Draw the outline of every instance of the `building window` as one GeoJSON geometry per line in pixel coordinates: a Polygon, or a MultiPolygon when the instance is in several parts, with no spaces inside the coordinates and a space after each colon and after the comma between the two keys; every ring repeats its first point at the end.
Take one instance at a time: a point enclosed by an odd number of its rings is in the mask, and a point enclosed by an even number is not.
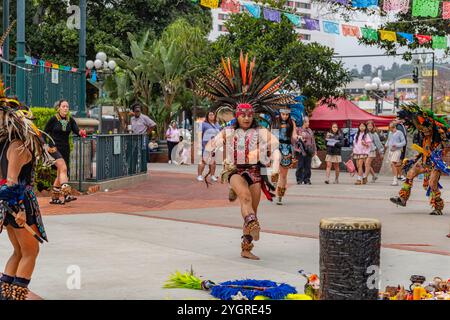
{"type": "Polygon", "coordinates": [[[296,3],[296,8],[307,9],[311,9],[311,4],[307,3],[299,2],[296,3]]]}
{"type": "Polygon", "coordinates": [[[228,32],[228,31],[224,25],[219,25],[218,28],[219,31],[222,32],[228,32]]]}
{"type": "Polygon", "coordinates": [[[299,40],[309,40],[311,39],[311,35],[307,34],[301,34],[301,32],[298,36],[299,40]]]}
{"type": "Polygon", "coordinates": [[[219,14],[218,15],[218,19],[221,20],[226,20],[230,17],[228,16],[230,15],[221,13],[219,14]]]}
{"type": "Polygon", "coordinates": [[[287,1],[287,6],[294,8],[295,8],[295,2],[293,1],[287,1]]]}

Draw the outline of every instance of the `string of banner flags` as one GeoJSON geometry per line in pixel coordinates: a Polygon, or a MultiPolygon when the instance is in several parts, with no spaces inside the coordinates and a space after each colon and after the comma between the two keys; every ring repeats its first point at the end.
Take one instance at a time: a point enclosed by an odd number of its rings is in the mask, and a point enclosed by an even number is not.
{"type": "MultiPolygon", "coordinates": [[[[235,13],[240,13],[242,8],[255,18],[263,18],[270,21],[279,23],[283,14],[295,27],[302,27],[308,30],[323,32],[330,34],[346,36],[350,37],[363,38],[373,42],[382,41],[396,42],[401,41],[409,45],[417,41],[418,45],[431,44],[433,49],[447,49],[450,42],[448,36],[444,36],[421,34],[416,34],[379,29],[339,23],[332,20],[327,20],[310,18],[287,12],[277,9],[259,5],[248,1],[232,0],[200,0],[200,5],[206,7],[213,9],[221,8],[224,12],[235,13]]],[[[450,19],[450,1],[432,0],[412,0],[412,16],[419,17],[427,17],[436,18],[439,13],[440,5],[442,2],[442,20],[450,19]]],[[[410,0],[383,0],[383,10],[387,12],[396,12],[407,13],[410,7],[410,0]]],[[[344,5],[350,5],[356,8],[365,8],[378,7],[378,0],[331,0],[337,3],[344,5]]]]}
{"type": "Polygon", "coordinates": [[[41,68],[41,72],[43,73],[45,69],[62,70],[62,71],[73,72],[78,72],[78,68],[67,66],[61,65],[48,61],[40,59],[37,59],[27,55],[25,55],[25,64],[30,65],[37,66],[41,68]]]}

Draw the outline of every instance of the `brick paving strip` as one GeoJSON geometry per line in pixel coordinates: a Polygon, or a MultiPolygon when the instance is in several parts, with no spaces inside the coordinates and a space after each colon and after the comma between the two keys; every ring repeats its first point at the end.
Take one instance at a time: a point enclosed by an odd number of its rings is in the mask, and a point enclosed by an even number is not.
{"type": "MultiPolygon", "coordinates": [[[[181,210],[232,207],[239,207],[238,201],[232,203],[228,202],[228,186],[220,183],[215,183],[207,188],[204,182],[197,182],[194,174],[186,173],[159,171],[153,171],[150,176],[149,180],[124,189],[79,196],[77,201],[64,205],[49,205],[49,197],[40,197],[39,202],[44,215],[58,215],[92,213],[113,213],[136,215],[152,218],[233,228],[241,228],[241,225],[218,224],[198,219],[188,219],[173,217],[163,217],[154,215],[142,214],[151,211],[158,211],[181,210]]],[[[428,249],[426,244],[409,244],[385,243],[384,247],[388,248],[444,255],[449,256],[450,252],[428,249]]],[[[386,198],[372,197],[327,195],[327,198],[346,200],[353,200],[386,201],[386,198]]],[[[318,239],[318,235],[276,230],[262,230],[266,232],[276,234],[298,237],[318,239]]],[[[323,199],[323,196],[313,195],[292,194],[288,197],[319,199],[323,199]]],[[[422,203],[429,203],[425,200],[411,200],[411,202],[422,203]]]]}

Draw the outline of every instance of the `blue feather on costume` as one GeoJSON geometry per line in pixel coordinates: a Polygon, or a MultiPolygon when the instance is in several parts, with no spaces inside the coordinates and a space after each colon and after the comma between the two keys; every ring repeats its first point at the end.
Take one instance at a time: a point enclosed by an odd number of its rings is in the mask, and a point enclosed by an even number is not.
{"type": "Polygon", "coordinates": [[[219,285],[215,286],[211,289],[211,295],[219,299],[224,300],[232,300],[232,297],[240,292],[250,300],[254,300],[255,297],[261,295],[269,298],[273,300],[282,300],[289,294],[293,294],[297,293],[296,289],[288,284],[282,283],[279,284],[275,282],[268,280],[261,280],[245,279],[247,280],[228,281],[224,282],[219,285]],[[270,288],[263,291],[259,290],[255,290],[231,287],[229,287],[230,285],[237,286],[265,287],[270,288]]]}
{"type": "Polygon", "coordinates": [[[443,150],[440,149],[432,151],[430,158],[434,166],[434,168],[438,169],[438,170],[447,175],[450,175],[450,169],[447,164],[443,161],[442,156],[442,151],[443,150]]]}
{"type": "Polygon", "coordinates": [[[305,115],[305,108],[303,103],[306,98],[306,97],[301,95],[294,98],[294,99],[297,103],[290,106],[291,112],[291,116],[294,120],[297,127],[301,127],[303,124],[303,118],[305,115]]]}

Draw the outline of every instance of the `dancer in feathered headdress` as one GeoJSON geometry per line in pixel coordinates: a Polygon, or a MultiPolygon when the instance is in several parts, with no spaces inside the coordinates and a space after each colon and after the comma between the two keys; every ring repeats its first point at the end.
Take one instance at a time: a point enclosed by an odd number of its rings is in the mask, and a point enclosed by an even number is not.
{"type": "Polygon", "coordinates": [[[39,244],[36,239],[40,241],[47,240],[37,200],[33,191],[34,169],[37,158],[45,155],[43,140],[41,136],[42,132],[38,130],[31,120],[32,114],[17,100],[6,96],[5,89],[0,78],[0,205],[0,232],[5,225],[14,251],[8,261],[0,279],[0,300],[25,300],[28,293],[28,285],[31,279],[39,249],[39,244]]]}
{"type": "Polygon", "coordinates": [[[257,217],[257,212],[261,191],[271,200],[273,195],[270,191],[274,190],[266,175],[261,173],[261,169],[272,162],[273,172],[277,174],[279,169],[280,154],[278,148],[278,140],[267,129],[260,126],[256,116],[262,113],[273,118],[275,114],[274,108],[281,108],[293,103],[292,99],[289,95],[277,94],[283,83],[279,76],[269,81],[255,77],[255,59],[249,63],[247,55],[240,54],[239,68],[236,72],[229,58],[222,61],[222,67],[213,74],[206,77],[196,91],[201,96],[209,98],[212,102],[215,110],[226,109],[234,111],[236,119],[234,124],[224,129],[213,139],[205,147],[204,159],[209,163],[212,153],[217,154],[217,150],[223,146],[224,164],[224,169],[221,176],[222,182],[228,182],[231,187],[230,201],[238,197],[241,203],[241,211],[244,221],[241,257],[257,260],[260,259],[251,253],[253,246],[252,241],[259,239],[260,226],[257,217]]]}
{"type": "Polygon", "coordinates": [[[442,159],[442,154],[449,145],[449,139],[450,135],[449,126],[445,118],[438,118],[432,111],[424,109],[415,104],[410,104],[401,106],[402,110],[398,113],[398,117],[404,120],[406,125],[410,131],[416,131],[417,143],[411,147],[419,152],[418,156],[414,159],[404,161],[404,170],[407,171],[406,178],[398,197],[390,198],[391,202],[401,206],[405,206],[410,195],[414,178],[420,174],[425,175],[423,186],[427,192],[427,196],[430,196],[430,203],[433,208],[431,215],[443,215],[444,202],[441,196],[440,186],[439,182],[441,174],[450,174],[450,170],[442,159]]]}

